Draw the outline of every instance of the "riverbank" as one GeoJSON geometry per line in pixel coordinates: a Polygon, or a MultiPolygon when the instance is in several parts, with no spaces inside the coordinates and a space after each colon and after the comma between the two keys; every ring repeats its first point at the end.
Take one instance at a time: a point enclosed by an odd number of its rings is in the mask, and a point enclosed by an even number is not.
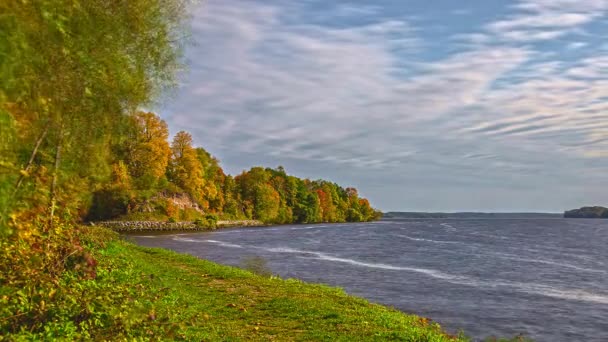
{"type": "Polygon", "coordinates": [[[443,341],[458,340],[443,333],[440,327],[426,319],[406,314],[350,296],[340,289],[303,283],[297,280],[262,277],[240,269],[220,265],[161,249],[142,248],[122,241],[114,241],[104,252],[105,258],[111,261],[119,260],[131,264],[135,276],[133,285],[143,284],[148,294],[162,294],[153,307],[157,318],[167,320],[166,324],[189,323],[177,327],[175,337],[190,340],[330,340],[335,341],[378,340],[443,341]]]}
{"type": "MultiPolygon", "coordinates": [[[[463,341],[464,339],[447,335],[439,325],[427,319],[407,314],[348,295],[341,289],[305,283],[298,280],[257,275],[245,270],[221,265],[162,249],[144,248],[119,239],[117,234],[106,229],[95,227],[82,227],[81,239],[91,250],[96,263],[96,274],[82,278],[66,273],[58,287],[34,308],[26,307],[39,313],[47,320],[40,320],[28,329],[17,329],[10,335],[4,335],[10,340],[51,340],[56,339],[79,340],[201,340],[205,341],[226,340],[316,340],[339,341],[367,340],[444,341],[463,341]]],[[[5,287],[4,296],[0,297],[1,311],[16,320],[26,309],[18,298],[30,298],[25,294],[18,291],[11,295],[5,287]]]]}

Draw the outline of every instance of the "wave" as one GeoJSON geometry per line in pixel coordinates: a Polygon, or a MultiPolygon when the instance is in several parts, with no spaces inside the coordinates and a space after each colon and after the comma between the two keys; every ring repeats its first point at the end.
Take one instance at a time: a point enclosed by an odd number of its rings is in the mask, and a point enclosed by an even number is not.
{"type": "Polygon", "coordinates": [[[249,228],[247,229],[235,230],[219,232],[214,232],[213,234],[215,235],[230,234],[236,233],[253,232],[257,232],[280,231],[284,231],[303,230],[307,230],[325,228],[329,226],[306,226],[304,227],[287,227],[265,228],[259,228],[255,229],[249,228]]]}
{"type": "Polygon", "coordinates": [[[201,240],[188,238],[184,238],[176,236],[172,238],[174,241],[187,242],[204,242],[201,240]]]}
{"type": "Polygon", "coordinates": [[[206,239],[204,240],[188,238],[176,237],[174,237],[173,240],[176,241],[188,242],[203,243],[210,243],[218,245],[223,247],[236,248],[244,248],[242,245],[234,244],[226,242],[214,240],[210,240],[206,239]]]}
{"type": "Polygon", "coordinates": [[[238,248],[244,248],[242,245],[234,244],[221,241],[213,240],[205,240],[203,241],[215,244],[216,244],[223,247],[238,248]]]}
{"type": "Polygon", "coordinates": [[[451,225],[446,223],[441,223],[440,225],[444,227],[448,231],[457,231],[457,229],[451,225]]]}
{"type": "MultiPolygon", "coordinates": [[[[497,288],[509,288],[519,292],[556,298],[561,299],[582,301],[603,304],[608,304],[608,294],[596,293],[578,289],[563,289],[541,284],[486,280],[465,276],[449,274],[438,270],[386,264],[361,261],[332,255],[320,252],[303,250],[286,247],[268,247],[248,246],[248,247],[262,250],[273,253],[280,253],[299,254],[297,257],[301,258],[343,263],[359,267],[363,267],[395,271],[413,272],[425,275],[435,279],[439,279],[452,284],[482,288],[496,289],[497,288]]],[[[175,241],[212,243],[220,246],[234,248],[245,248],[244,246],[215,240],[202,240],[178,237],[173,238],[175,241]]],[[[542,260],[541,262],[553,263],[553,262],[542,260]]]]}
{"type": "Polygon", "coordinates": [[[363,267],[387,270],[413,272],[422,274],[454,284],[474,287],[491,288],[505,287],[513,289],[520,292],[562,299],[590,302],[604,304],[608,304],[608,294],[600,294],[577,289],[562,289],[540,284],[502,281],[495,281],[476,279],[471,277],[455,275],[432,269],[398,266],[380,263],[374,263],[339,257],[319,252],[301,250],[283,247],[276,248],[262,248],[270,252],[303,254],[300,258],[315,259],[348,264],[356,266],[363,267]]]}
{"type": "Polygon", "coordinates": [[[321,253],[314,253],[318,254],[317,259],[321,260],[345,263],[357,266],[389,270],[414,272],[424,274],[436,279],[440,279],[453,284],[475,287],[491,288],[504,287],[510,288],[520,292],[562,299],[590,302],[604,304],[608,304],[608,294],[600,294],[577,289],[562,289],[540,284],[482,280],[464,276],[454,275],[431,269],[396,266],[378,263],[372,263],[331,256],[321,253]]]}
{"type": "Polygon", "coordinates": [[[502,259],[519,261],[531,263],[535,263],[544,264],[574,269],[581,271],[597,273],[608,273],[604,270],[601,270],[582,267],[574,265],[567,263],[560,262],[541,259],[535,259],[520,257],[512,255],[505,253],[494,252],[490,252],[489,254],[502,259]]]}
{"type": "Polygon", "coordinates": [[[462,242],[452,241],[448,241],[436,240],[420,238],[416,238],[401,234],[395,234],[394,236],[405,238],[414,241],[418,241],[434,243],[445,244],[462,244],[462,242]]]}
{"type": "Polygon", "coordinates": [[[287,247],[255,247],[258,249],[262,249],[269,252],[278,253],[304,253],[308,254],[315,253],[315,254],[318,252],[312,252],[295,249],[287,247]]]}

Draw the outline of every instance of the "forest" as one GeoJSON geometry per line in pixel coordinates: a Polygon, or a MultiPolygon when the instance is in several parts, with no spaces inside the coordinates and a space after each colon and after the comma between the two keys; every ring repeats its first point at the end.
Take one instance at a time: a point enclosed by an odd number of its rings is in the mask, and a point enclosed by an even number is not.
{"type": "Polygon", "coordinates": [[[123,129],[110,145],[110,174],[108,180],[92,192],[87,220],[132,219],[183,220],[192,221],[213,215],[226,220],[254,219],[267,223],[282,224],[289,223],[356,222],[378,219],[381,214],[372,208],[367,199],[359,197],[356,188],[344,188],[328,181],[303,179],[288,175],[282,167],[272,168],[254,167],[234,177],[224,173],[218,161],[203,148],[193,146],[193,137],[188,133],[180,130],[170,143],[167,139],[169,135],[167,124],[155,113],[138,111],[125,116],[123,129]]]}
{"type": "Polygon", "coordinates": [[[92,4],[66,1],[40,1],[24,4],[16,0],[1,3],[0,72],[0,174],[2,178],[0,189],[1,222],[5,226],[14,220],[40,218],[51,224],[57,219],[68,221],[119,219],[193,220],[209,214],[228,219],[254,219],[269,223],[298,223],[364,221],[375,219],[380,215],[352,188],[343,188],[331,182],[306,180],[287,175],[281,167],[274,169],[255,167],[234,177],[224,173],[217,160],[202,148],[193,146],[192,137],[188,132],[178,132],[170,143],[167,125],[158,115],[140,110],[141,106],[152,107],[168,89],[174,88],[176,71],[183,68],[181,56],[187,30],[184,26],[186,1],[135,1],[92,4]]]}

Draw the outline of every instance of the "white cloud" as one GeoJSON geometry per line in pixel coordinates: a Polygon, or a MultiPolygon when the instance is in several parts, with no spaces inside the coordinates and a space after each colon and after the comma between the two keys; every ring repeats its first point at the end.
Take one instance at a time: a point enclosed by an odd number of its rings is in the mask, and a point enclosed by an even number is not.
{"type": "MultiPolygon", "coordinates": [[[[606,53],[575,62],[562,60],[550,51],[537,51],[534,42],[560,37],[601,16],[606,7],[606,1],[579,2],[558,0],[560,7],[552,1],[524,1],[513,7],[515,12],[479,28],[479,32],[452,37],[449,42],[468,42],[433,62],[421,62],[408,56],[424,55],[428,47],[420,36],[421,30],[408,21],[381,17],[377,8],[339,7],[325,16],[366,16],[366,25],[324,25],[311,23],[296,2],[277,4],[247,1],[210,1],[195,13],[193,31],[197,44],[189,53],[192,64],[190,78],[184,89],[186,93],[168,118],[171,128],[191,130],[197,142],[213,150],[219,149],[236,154],[272,157],[276,160],[297,160],[324,166],[333,165],[338,174],[349,174],[356,167],[390,173],[394,181],[403,177],[436,178],[455,183],[497,184],[497,179],[516,176],[533,183],[556,174],[565,177],[581,172],[580,160],[601,157],[608,149],[607,133],[608,59],[606,53]]],[[[585,42],[579,41],[563,48],[580,49],[585,42]]]]}
{"type": "MultiPolygon", "coordinates": [[[[291,25],[281,22],[281,11],[288,9],[244,2],[239,6],[211,3],[196,15],[195,33],[204,43],[194,57],[202,59],[194,64],[193,71],[201,81],[191,92],[197,105],[190,109],[191,113],[180,113],[174,120],[219,145],[251,153],[263,150],[272,155],[291,158],[332,160],[337,163],[352,163],[361,166],[391,164],[409,144],[416,144],[401,136],[416,124],[447,118],[453,112],[476,104],[494,81],[527,60],[529,52],[522,48],[498,48],[473,50],[455,54],[437,62],[409,66],[414,76],[406,79],[397,75],[406,69],[391,51],[394,47],[418,49],[420,44],[408,22],[387,19],[374,24],[345,28],[331,28],[300,23],[291,25]],[[215,124],[215,115],[224,115],[225,119],[215,124]]],[[[444,124],[424,133],[429,140],[441,129],[450,130],[444,124]]],[[[454,138],[447,134],[444,143],[450,147],[454,138]]]]}
{"type": "Polygon", "coordinates": [[[583,48],[587,46],[588,44],[589,43],[581,42],[572,42],[567,44],[567,49],[571,50],[575,50],[583,48]]]}
{"type": "Polygon", "coordinates": [[[608,8],[608,1],[602,0],[522,0],[515,5],[516,13],[505,19],[490,23],[486,27],[490,32],[503,39],[513,41],[533,41],[554,39],[570,32],[575,32],[575,29],[605,15],[608,8]]]}

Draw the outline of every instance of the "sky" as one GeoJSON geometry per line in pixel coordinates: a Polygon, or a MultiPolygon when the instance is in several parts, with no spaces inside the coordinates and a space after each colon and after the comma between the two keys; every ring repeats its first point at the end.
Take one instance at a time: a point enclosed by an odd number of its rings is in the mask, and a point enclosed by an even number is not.
{"type": "Polygon", "coordinates": [[[289,174],[314,179],[327,179],[344,186],[354,186],[378,208],[385,211],[540,211],[557,212],[585,205],[608,205],[608,0],[429,0],[325,1],[308,0],[203,0],[191,9],[191,39],[185,51],[186,68],[173,95],[159,105],[158,113],[166,120],[173,134],[182,129],[192,133],[195,142],[220,159],[226,172],[236,174],[253,166],[285,167],[289,174]]]}

